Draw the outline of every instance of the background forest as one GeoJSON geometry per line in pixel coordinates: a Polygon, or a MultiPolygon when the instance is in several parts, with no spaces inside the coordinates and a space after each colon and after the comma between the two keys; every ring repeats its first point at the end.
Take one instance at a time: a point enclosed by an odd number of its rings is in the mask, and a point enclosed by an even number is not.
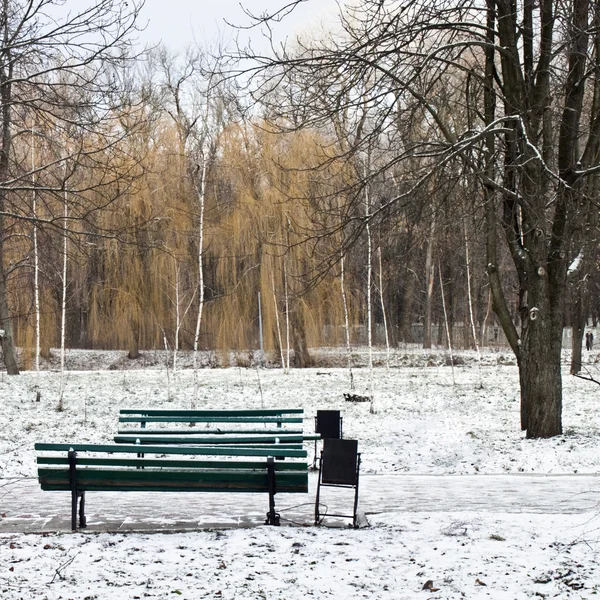
{"type": "MultiPolygon", "coordinates": [[[[267,60],[239,47],[235,52],[197,48],[175,56],[162,47],[142,51],[132,42],[143,4],[123,8],[113,0],[98,1],[91,10],[53,21],[51,8],[61,3],[3,0],[0,61],[3,119],[0,214],[0,320],[21,353],[21,366],[29,366],[53,347],[125,349],[133,359],[144,349],[264,350],[298,365],[310,365],[310,347],[364,343],[474,346],[507,343],[490,288],[489,233],[491,175],[489,139],[477,134],[461,147],[461,133],[449,144],[449,132],[474,132],[501,122],[508,111],[509,81],[502,55],[485,54],[483,41],[510,4],[515,23],[523,21],[532,37],[516,43],[524,70],[543,56],[548,3],[440,3],[425,19],[416,2],[403,18],[401,6],[364,1],[340,13],[339,30],[297,40],[267,60]],[[394,52],[412,78],[406,86],[386,84],[390,27],[396,27],[394,52]],[[434,36],[422,22],[451,23],[445,12],[464,16],[465,26],[434,36]],[[380,52],[377,68],[359,53],[365,48],[380,52]],[[503,93],[505,108],[490,112],[491,100],[498,104],[503,93]],[[538,24],[541,53],[527,54],[538,38],[538,24]],[[476,33],[488,17],[488,33],[476,33]],[[250,58],[260,67],[244,68],[250,58]]],[[[596,217],[586,220],[585,268],[569,281],[565,302],[558,305],[566,324],[580,330],[587,323],[595,325],[600,312],[596,217]]],[[[500,273],[509,318],[515,328],[522,323],[526,279],[515,267],[516,245],[497,247],[494,273],[500,273]]],[[[555,11],[557,49],[583,11],[587,25],[585,45],[592,74],[598,63],[597,4],[580,1],[579,14],[555,11]]],[[[590,84],[578,104],[581,128],[596,126],[597,90],[590,84]]],[[[494,151],[498,165],[512,156],[507,120],[493,133],[504,140],[494,151]]],[[[559,62],[552,78],[543,84],[563,103],[566,77],[559,62]]],[[[560,111],[548,103],[542,128],[545,136],[562,125],[560,111]]],[[[527,186],[507,172],[505,179],[495,178],[498,191],[527,186]]],[[[527,241],[525,203],[512,216],[527,241]]],[[[566,258],[576,264],[579,247],[570,245],[566,258]]],[[[499,223],[506,219],[506,205],[494,209],[499,223]]],[[[559,159],[547,143],[548,165],[559,159]]],[[[254,21],[257,26],[271,23],[266,15],[254,21]]]]}
{"type": "MultiPolygon", "coordinates": [[[[354,209],[346,197],[354,174],[332,160],[326,169],[319,167],[325,151],[334,142],[323,130],[295,132],[282,136],[269,130],[268,124],[241,120],[216,106],[223,98],[211,99],[210,111],[220,112],[205,165],[203,274],[205,307],[200,338],[201,348],[245,350],[259,347],[259,296],[265,351],[276,350],[285,342],[288,318],[292,342],[309,346],[338,345],[345,343],[344,308],[339,257],[343,256],[346,301],[353,343],[366,343],[368,258],[371,243],[371,284],[376,343],[385,344],[384,326],[393,345],[402,342],[446,344],[443,291],[449,328],[458,346],[473,347],[469,313],[469,286],[479,344],[501,341],[491,308],[482,247],[482,213],[470,190],[441,182],[431,192],[374,224],[348,250],[342,234],[320,238],[319,231],[346,218],[346,211],[354,209]],[[326,196],[329,202],[321,213],[318,202],[326,196]]],[[[162,348],[166,338],[169,347],[192,348],[198,305],[198,245],[201,209],[185,137],[171,105],[173,99],[164,94],[149,108],[152,113],[128,141],[133,155],[140,157],[128,189],[104,208],[97,210],[81,236],[67,232],[66,309],[66,343],[67,347],[117,349],[162,348]]],[[[66,200],[44,190],[52,171],[34,172],[28,194],[38,200],[37,214],[54,224],[50,227],[15,220],[5,254],[14,266],[7,281],[17,346],[35,348],[34,234],[37,230],[42,353],[60,344],[65,231],[56,225],[71,197],[65,185],[66,200]]],[[[371,211],[397,192],[401,173],[372,182],[369,190],[371,211]]],[[[54,152],[49,141],[26,137],[18,150],[20,161],[26,165],[54,152]]],[[[80,167],[78,186],[95,174],[80,167]]]]}

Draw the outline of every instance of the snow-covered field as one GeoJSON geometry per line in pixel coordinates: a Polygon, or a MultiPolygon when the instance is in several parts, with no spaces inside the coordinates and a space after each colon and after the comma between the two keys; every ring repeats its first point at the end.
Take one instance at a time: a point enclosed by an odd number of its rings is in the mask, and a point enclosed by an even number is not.
{"type": "MultiPolygon", "coordinates": [[[[600,593],[600,508],[581,514],[498,514],[487,512],[401,512],[367,515],[369,526],[360,529],[296,527],[209,530],[186,533],[124,534],[95,533],[34,535],[0,534],[0,599],[78,599],[203,598],[298,600],[306,597],[398,599],[427,598],[591,598],[600,593]]],[[[376,367],[374,414],[367,403],[347,403],[342,394],[349,391],[348,373],[339,367],[293,370],[287,375],[277,369],[237,368],[200,370],[200,408],[304,407],[309,432],[317,409],[341,409],[345,437],[359,439],[363,473],[406,474],[504,474],[517,473],[600,474],[600,388],[594,383],[570,377],[564,363],[564,435],[550,440],[526,440],[519,427],[518,377],[509,355],[486,354],[481,368],[472,355],[463,353],[453,370],[442,353],[403,353],[393,356],[394,368],[376,367]]],[[[118,409],[125,407],[191,407],[193,378],[190,369],[168,374],[160,359],[145,370],[118,369],[118,355],[109,359],[113,370],[69,370],[62,411],[57,411],[61,376],[55,372],[25,372],[17,378],[0,374],[0,479],[35,477],[34,441],[78,441],[109,442],[116,431],[118,409]]],[[[367,369],[355,369],[356,393],[365,395],[369,389],[367,369]]],[[[76,368],[96,367],[83,354],[76,368]]],[[[600,380],[595,363],[589,363],[590,373],[600,380]]]]}

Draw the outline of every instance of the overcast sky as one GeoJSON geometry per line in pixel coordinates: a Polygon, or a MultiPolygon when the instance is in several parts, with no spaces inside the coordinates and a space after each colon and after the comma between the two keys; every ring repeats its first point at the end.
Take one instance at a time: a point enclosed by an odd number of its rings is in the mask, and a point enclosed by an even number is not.
{"type": "MultiPolygon", "coordinates": [[[[140,42],[150,44],[162,42],[174,51],[183,49],[186,45],[197,43],[203,45],[222,39],[229,41],[239,34],[241,41],[246,42],[251,35],[255,42],[259,43],[260,36],[257,32],[245,31],[236,31],[227,25],[226,21],[233,24],[242,26],[250,24],[250,19],[244,12],[242,6],[255,15],[272,12],[288,4],[290,0],[146,0],[141,16],[140,22],[142,26],[147,24],[145,31],[139,35],[140,42]]],[[[283,22],[277,25],[275,30],[280,40],[284,38],[317,26],[320,21],[337,12],[336,0],[309,0],[299,5],[283,22]]]]}

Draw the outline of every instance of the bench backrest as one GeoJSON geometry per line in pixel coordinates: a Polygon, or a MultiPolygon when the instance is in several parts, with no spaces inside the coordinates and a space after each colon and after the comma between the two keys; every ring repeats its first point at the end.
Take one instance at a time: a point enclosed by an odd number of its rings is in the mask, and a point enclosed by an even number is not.
{"type": "Polygon", "coordinates": [[[191,415],[187,416],[175,415],[142,415],[134,416],[129,415],[125,416],[119,416],[119,422],[124,423],[141,422],[139,423],[151,422],[158,423],[162,422],[167,423],[243,423],[251,424],[262,423],[268,424],[275,423],[303,423],[303,417],[269,416],[239,416],[191,415]]]}
{"type": "Polygon", "coordinates": [[[221,417],[273,417],[289,415],[298,415],[303,416],[304,409],[300,408],[286,409],[188,409],[130,409],[120,409],[120,415],[172,416],[189,417],[195,416],[200,417],[204,416],[221,417]]]}
{"type": "Polygon", "coordinates": [[[304,412],[303,408],[267,409],[236,409],[232,410],[218,409],[214,410],[202,409],[137,409],[129,408],[120,410],[118,423],[140,423],[140,428],[120,430],[114,438],[115,443],[166,444],[201,445],[260,445],[302,443],[309,440],[320,439],[320,434],[304,434],[302,429],[288,429],[285,425],[292,423],[302,424],[304,412]],[[174,429],[170,427],[161,427],[161,424],[175,424],[188,425],[188,428],[174,429]],[[256,428],[257,424],[275,424],[276,428],[256,428]],[[195,429],[194,424],[204,423],[206,427],[195,429]],[[147,423],[154,423],[155,427],[151,429],[146,427],[147,423]],[[223,428],[223,424],[230,425],[223,428]]]}
{"type": "Polygon", "coordinates": [[[278,427],[285,423],[303,423],[303,409],[266,409],[204,410],[160,409],[121,409],[119,413],[119,422],[124,423],[140,422],[144,424],[148,422],[161,423],[238,423],[254,424],[259,423],[263,424],[276,423],[278,427]]]}
{"type": "MultiPolygon", "coordinates": [[[[260,444],[268,446],[282,444],[286,445],[293,444],[298,444],[300,448],[302,444],[307,439],[315,439],[315,435],[306,436],[300,435],[288,435],[282,434],[278,436],[272,435],[220,435],[202,436],[198,435],[194,436],[145,434],[141,431],[133,435],[118,434],[114,438],[115,443],[144,444],[165,444],[218,445],[250,445],[254,446],[260,444]]],[[[317,435],[316,439],[321,439],[317,435]]]]}

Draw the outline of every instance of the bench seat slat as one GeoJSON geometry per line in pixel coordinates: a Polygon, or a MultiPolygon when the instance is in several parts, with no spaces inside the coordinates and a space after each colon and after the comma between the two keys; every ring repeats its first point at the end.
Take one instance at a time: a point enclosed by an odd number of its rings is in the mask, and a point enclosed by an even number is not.
{"type": "MultiPolygon", "coordinates": [[[[182,469],[266,469],[265,461],[196,460],[192,459],[182,460],[146,458],[118,458],[110,456],[99,458],[95,457],[77,456],[77,466],[132,467],[150,467],[182,469]]],[[[303,462],[277,461],[274,465],[275,471],[301,471],[307,469],[307,464],[303,462]]],[[[68,465],[69,461],[66,455],[60,456],[37,456],[37,465],[68,465]]]]}
{"type": "MultiPolygon", "coordinates": [[[[194,487],[187,484],[178,486],[174,485],[167,489],[163,486],[152,485],[152,481],[147,485],[127,485],[109,481],[110,486],[95,485],[85,486],[82,490],[88,492],[106,492],[110,491],[119,492],[163,492],[167,491],[172,492],[218,492],[263,493],[269,492],[267,488],[259,486],[239,486],[236,488],[230,485],[217,486],[203,485],[199,485],[194,487]]],[[[308,486],[278,486],[278,493],[304,493],[308,492],[308,486]]],[[[69,487],[60,485],[50,485],[41,485],[42,491],[69,491],[69,487]]]]}
{"type": "Polygon", "coordinates": [[[39,443],[34,444],[37,451],[62,451],[66,452],[70,450],[85,452],[137,453],[170,454],[245,456],[265,456],[306,458],[307,452],[303,449],[288,449],[274,444],[264,448],[260,448],[244,446],[183,446],[172,445],[168,446],[115,444],[114,445],[77,443],[78,444],[54,443],[39,443]]]}
{"type": "MultiPolygon", "coordinates": [[[[171,487],[167,490],[162,487],[151,486],[151,485],[130,486],[119,484],[114,484],[109,487],[97,486],[90,486],[85,489],[86,492],[105,492],[109,491],[120,492],[162,492],[166,491],[173,492],[218,492],[263,493],[269,491],[261,487],[246,487],[234,489],[230,486],[225,487],[211,487],[207,486],[201,487],[195,487],[185,486],[179,487],[175,486],[171,487]]],[[[307,487],[292,486],[286,489],[277,489],[281,493],[305,493],[308,491],[307,487]]],[[[42,491],[68,491],[69,487],[55,486],[41,486],[42,491]]]]}

